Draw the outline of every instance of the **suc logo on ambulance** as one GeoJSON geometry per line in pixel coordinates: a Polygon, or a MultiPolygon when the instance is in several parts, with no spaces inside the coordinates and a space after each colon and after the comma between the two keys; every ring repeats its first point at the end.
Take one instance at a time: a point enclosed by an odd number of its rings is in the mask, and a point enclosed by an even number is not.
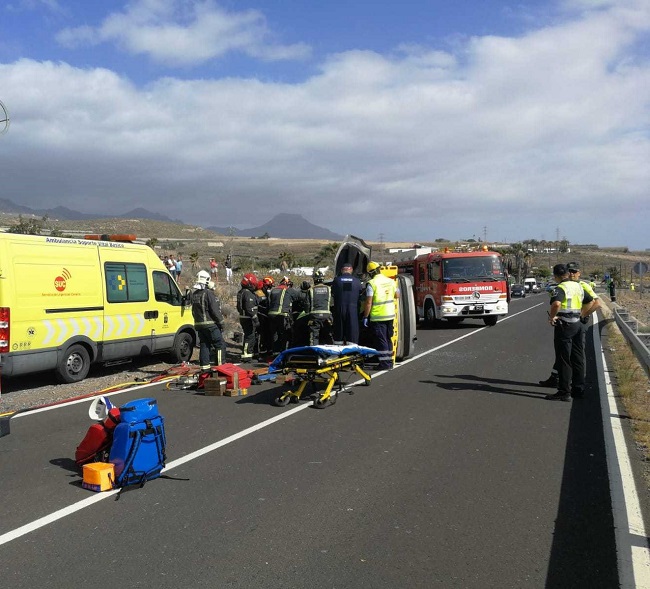
{"type": "Polygon", "coordinates": [[[57,291],[62,292],[66,289],[67,284],[67,280],[71,278],[70,272],[65,268],[63,268],[61,275],[56,277],[54,281],[54,286],[57,291]]]}

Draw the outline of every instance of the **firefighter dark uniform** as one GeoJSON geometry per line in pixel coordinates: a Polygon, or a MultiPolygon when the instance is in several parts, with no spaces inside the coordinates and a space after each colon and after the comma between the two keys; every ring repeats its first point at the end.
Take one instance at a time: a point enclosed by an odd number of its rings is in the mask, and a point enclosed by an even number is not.
{"type": "Polygon", "coordinates": [[[290,343],[290,347],[297,347],[310,345],[309,319],[310,299],[310,294],[311,284],[307,281],[302,281],[300,288],[299,296],[292,302],[292,321],[290,343]]]}
{"type": "Polygon", "coordinates": [[[269,350],[270,346],[268,346],[268,301],[266,285],[263,280],[259,280],[258,287],[254,294],[257,299],[257,304],[258,310],[257,315],[261,324],[257,330],[257,349],[260,357],[269,350]]]}
{"type": "Polygon", "coordinates": [[[300,298],[300,294],[297,290],[288,287],[286,282],[270,290],[268,294],[269,302],[269,308],[268,315],[271,329],[272,341],[272,353],[277,354],[285,350],[291,338],[292,318],[291,314],[293,302],[300,298]]]}
{"type": "Polygon", "coordinates": [[[393,369],[393,346],[392,341],[394,320],[396,312],[395,298],[399,297],[395,281],[385,276],[379,272],[379,265],[375,262],[369,262],[367,270],[372,277],[368,283],[366,295],[366,305],[364,311],[364,325],[370,325],[374,338],[374,347],[379,353],[379,361],[378,368],[382,370],[393,369]]]}
{"type": "Polygon", "coordinates": [[[582,397],[584,393],[585,379],[584,340],[581,322],[581,318],[594,299],[584,290],[580,284],[569,279],[566,267],[562,264],[557,264],[553,270],[554,274],[559,283],[551,296],[551,311],[549,315],[549,321],[554,327],[554,346],[556,360],[555,364],[558,370],[558,389],[557,393],[545,396],[549,400],[569,401],[571,397],[582,397]]]}
{"type": "Polygon", "coordinates": [[[332,344],[331,336],[332,318],[331,308],[332,298],[331,290],[329,286],[323,283],[323,277],[321,273],[317,272],[314,276],[314,285],[309,292],[309,317],[308,321],[309,331],[309,345],[313,346],[321,344],[332,344]]]}
{"type": "Polygon", "coordinates": [[[218,365],[224,363],[226,358],[226,344],[222,333],[224,320],[219,301],[212,290],[208,286],[210,275],[205,271],[200,271],[197,275],[197,282],[191,295],[192,311],[195,327],[200,339],[200,345],[199,362],[202,369],[206,370],[210,368],[212,351],[214,353],[214,363],[218,365]]]}
{"type": "Polygon", "coordinates": [[[333,309],[333,332],[334,344],[359,343],[359,303],[362,285],[359,279],[351,274],[353,267],[349,264],[345,264],[342,269],[343,273],[334,279],[332,287],[333,309]]]}
{"type": "Polygon", "coordinates": [[[257,298],[253,291],[257,288],[257,277],[252,274],[246,274],[242,279],[241,284],[241,288],[237,294],[237,308],[239,315],[239,319],[243,332],[243,343],[241,359],[248,360],[253,358],[257,336],[257,329],[260,323],[257,315],[258,311],[257,298]]]}

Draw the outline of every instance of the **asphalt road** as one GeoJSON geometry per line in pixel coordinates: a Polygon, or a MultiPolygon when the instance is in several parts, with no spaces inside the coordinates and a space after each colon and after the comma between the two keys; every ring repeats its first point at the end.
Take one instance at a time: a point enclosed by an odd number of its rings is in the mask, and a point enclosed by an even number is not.
{"type": "MultiPolygon", "coordinates": [[[[0,439],[0,537],[70,505],[83,508],[0,545],[0,585],[3,589],[44,587],[269,588],[612,588],[618,586],[616,551],[596,377],[590,375],[587,399],[570,403],[545,402],[537,381],[548,376],[552,362],[552,331],[546,321],[547,297],[540,295],[512,301],[510,317],[489,329],[473,319],[454,327],[418,330],[417,354],[428,353],[373,379],[371,387],[357,386],[340,394],[337,404],[320,411],[306,402],[280,409],[269,403],[278,385],[268,384],[251,388],[248,398],[206,397],[190,391],[172,391],[156,386],[115,396],[119,402],[154,395],[167,424],[169,476],[188,480],[159,479],[120,495],[94,494],[81,488],[71,457],[89,425],[86,402],[12,420],[11,435],[0,439]],[[192,452],[198,454],[182,464],[178,463],[192,452]]],[[[594,367],[591,344],[587,365],[594,367]]]]}

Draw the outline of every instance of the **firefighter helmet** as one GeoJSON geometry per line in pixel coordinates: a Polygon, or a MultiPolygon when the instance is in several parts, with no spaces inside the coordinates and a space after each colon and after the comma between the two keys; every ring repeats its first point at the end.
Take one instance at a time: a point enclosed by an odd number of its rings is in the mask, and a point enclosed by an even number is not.
{"type": "Polygon", "coordinates": [[[315,284],[324,282],[324,274],[322,271],[318,270],[314,272],[313,276],[314,282],[315,284]]]}
{"type": "Polygon", "coordinates": [[[380,264],[376,262],[372,261],[370,261],[367,265],[367,272],[371,274],[371,273],[376,272],[380,268],[380,264]]]}
{"type": "Polygon", "coordinates": [[[310,283],[306,280],[302,282],[300,287],[301,291],[308,291],[311,287],[310,283]]]}
{"type": "Polygon", "coordinates": [[[203,270],[202,270],[197,273],[196,278],[196,283],[203,286],[207,286],[210,280],[210,275],[207,271],[203,270]]]}
{"type": "Polygon", "coordinates": [[[273,278],[269,276],[265,276],[267,277],[264,277],[263,282],[264,286],[269,287],[269,288],[273,287],[275,283],[273,278]]]}
{"type": "Polygon", "coordinates": [[[257,282],[258,280],[256,275],[251,273],[246,273],[243,277],[241,281],[241,286],[246,288],[251,287],[255,287],[257,286],[257,282]]]}

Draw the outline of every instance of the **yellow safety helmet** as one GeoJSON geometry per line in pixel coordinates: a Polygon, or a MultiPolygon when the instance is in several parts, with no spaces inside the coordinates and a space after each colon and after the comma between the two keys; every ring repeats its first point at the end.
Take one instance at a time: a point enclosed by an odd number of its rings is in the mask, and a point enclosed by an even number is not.
{"type": "Polygon", "coordinates": [[[372,261],[371,260],[368,264],[366,269],[368,273],[372,273],[380,268],[380,264],[376,262],[372,261]]]}

